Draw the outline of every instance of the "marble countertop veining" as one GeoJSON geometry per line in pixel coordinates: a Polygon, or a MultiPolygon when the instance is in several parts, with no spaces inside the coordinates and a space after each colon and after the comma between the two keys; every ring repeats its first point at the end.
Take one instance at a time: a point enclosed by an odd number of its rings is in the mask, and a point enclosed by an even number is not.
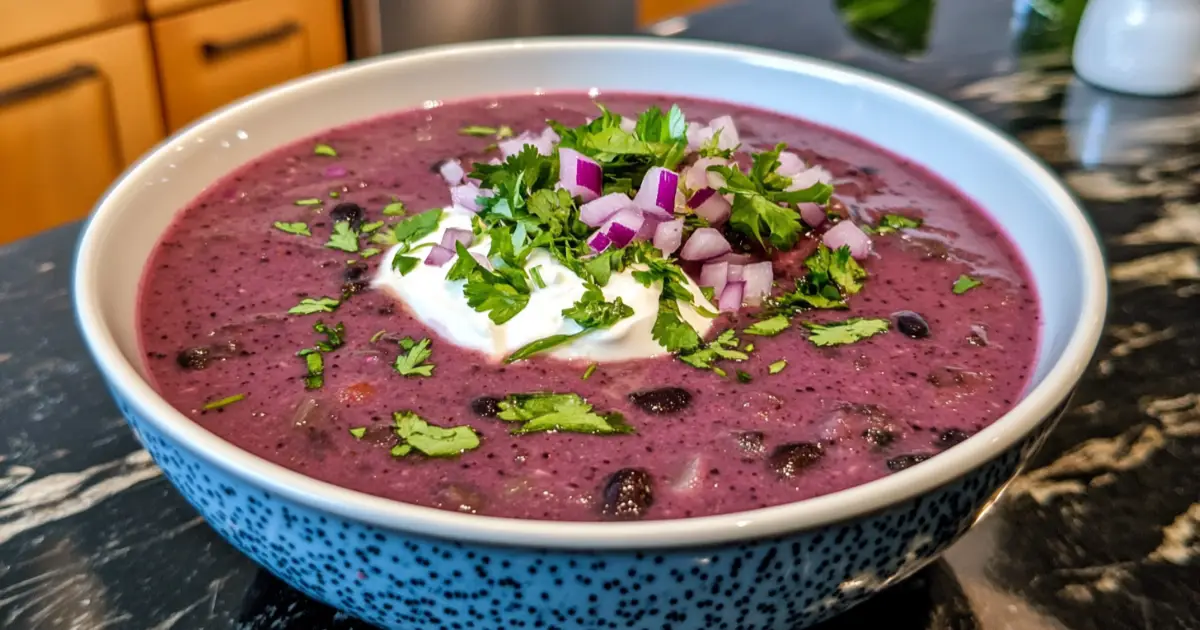
{"type": "MultiPolygon", "coordinates": [[[[940,561],[822,629],[873,628],[896,630],[1192,630],[1200,628],[1200,98],[1144,100],[1107,94],[1078,83],[1064,64],[1026,62],[988,39],[958,36],[962,65],[950,54],[904,63],[857,49],[843,39],[784,38],[767,26],[789,18],[797,3],[761,0],[693,16],[683,36],[752,43],[850,61],[901,78],[957,101],[1018,138],[1062,175],[1084,201],[1106,247],[1112,281],[1112,305],[1102,346],[1069,411],[1037,458],[982,521],[940,561]]],[[[69,270],[78,224],[0,248],[0,614],[0,627],[9,630],[259,628],[359,629],[363,626],[290,590],[225,544],[170,487],[123,423],[76,331],[70,305],[69,270]]]]}

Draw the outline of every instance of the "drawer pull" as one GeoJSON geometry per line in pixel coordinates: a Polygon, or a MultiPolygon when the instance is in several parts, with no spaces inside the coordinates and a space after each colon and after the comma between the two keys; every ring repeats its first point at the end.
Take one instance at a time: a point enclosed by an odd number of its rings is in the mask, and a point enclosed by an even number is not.
{"type": "Polygon", "coordinates": [[[32,80],[26,83],[9,88],[0,90],[0,108],[9,106],[45,95],[64,90],[80,82],[100,76],[100,72],[95,66],[83,64],[77,64],[62,72],[32,80]]]}
{"type": "Polygon", "coordinates": [[[212,62],[237,53],[286,39],[300,31],[300,25],[295,22],[286,22],[274,28],[240,38],[221,42],[204,42],[201,46],[202,53],[207,62],[212,62]]]}

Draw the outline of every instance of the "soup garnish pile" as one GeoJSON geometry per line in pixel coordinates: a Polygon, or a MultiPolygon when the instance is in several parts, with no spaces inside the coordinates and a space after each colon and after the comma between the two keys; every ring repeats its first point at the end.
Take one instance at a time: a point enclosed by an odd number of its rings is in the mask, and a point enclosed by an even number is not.
{"type": "Polygon", "coordinates": [[[600,107],[586,95],[554,94],[440,104],[328,131],[265,156],[210,187],[176,218],[148,263],[140,297],[140,331],[152,381],[169,402],[212,432],[248,451],[315,478],[392,499],[450,510],[522,518],[573,520],[665,519],[726,513],[791,502],[851,487],[921,463],[999,418],[1018,400],[1028,378],[1038,343],[1038,305],[1021,261],[1003,234],[968,200],[923,170],[861,140],[791,118],[719,102],[607,93],[600,107]]]}

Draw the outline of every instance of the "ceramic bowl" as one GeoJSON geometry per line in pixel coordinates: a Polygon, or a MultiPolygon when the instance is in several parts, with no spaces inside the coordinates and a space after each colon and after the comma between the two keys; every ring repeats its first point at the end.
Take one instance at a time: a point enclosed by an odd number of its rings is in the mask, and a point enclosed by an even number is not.
{"type": "Polygon", "coordinates": [[[412,630],[529,628],[774,629],[803,627],[842,611],[928,563],[967,529],[1034,452],[1062,409],[1097,345],[1106,305],[1106,283],[1100,250],[1083,212],[1061,183],[1019,146],[957,109],[894,82],[824,62],[740,47],[662,40],[616,39],[543,39],[450,46],[370,60],[291,82],[224,108],[171,137],[125,173],[101,201],[81,237],[73,284],[79,325],[121,410],[169,480],[230,543],[291,585],[314,598],[382,627],[412,630]],[[170,407],[148,384],[136,341],[134,312],[141,269],[172,216],[209,183],[270,149],[327,128],[392,111],[482,95],[592,89],[663,93],[735,101],[843,129],[924,165],[978,201],[1011,236],[1029,263],[1041,302],[1043,333],[1032,384],[1018,405],[988,428],[928,462],[867,484],[794,504],[704,518],[636,523],[567,523],[482,517],[408,505],[335,487],[272,464],[221,440],[170,407]]]}

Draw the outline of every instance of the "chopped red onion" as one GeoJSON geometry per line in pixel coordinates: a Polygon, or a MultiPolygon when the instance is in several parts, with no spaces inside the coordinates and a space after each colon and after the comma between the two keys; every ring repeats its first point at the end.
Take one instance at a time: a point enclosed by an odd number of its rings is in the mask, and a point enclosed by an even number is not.
{"type": "Polygon", "coordinates": [[[696,122],[687,122],[686,136],[688,141],[688,151],[698,151],[712,136],[712,130],[707,127],[696,122]]]}
{"type": "Polygon", "coordinates": [[[653,167],[648,170],[634,199],[635,206],[655,216],[662,216],[662,220],[669,220],[674,218],[675,197],[678,188],[679,178],[676,173],[662,167],[653,167]]]}
{"type": "Polygon", "coordinates": [[[643,223],[634,239],[636,241],[644,241],[653,239],[659,225],[665,222],[658,220],[660,217],[652,217],[643,213],[643,223]]]}
{"type": "Polygon", "coordinates": [[[455,242],[462,243],[464,247],[470,247],[473,242],[474,235],[471,229],[455,228],[447,228],[443,233],[439,246],[451,250],[455,250],[455,242]]]}
{"type": "Polygon", "coordinates": [[[348,174],[348,170],[342,166],[335,165],[327,167],[324,171],[324,175],[329,178],[338,178],[346,176],[348,174]]]}
{"type": "Polygon", "coordinates": [[[726,115],[711,120],[709,124],[712,133],[716,133],[720,129],[720,135],[718,139],[718,148],[722,150],[728,150],[735,149],[740,143],[740,138],[731,116],[726,115]]]}
{"type": "Polygon", "coordinates": [[[580,220],[589,226],[596,227],[601,225],[620,210],[632,207],[633,203],[629,197],[622,193],[612,193],[580,205],[580,220]]]}
{"type": "Polygon", "coordinates": [[[439,172],[448,184],[455,185],[463,183],[464,178],[466,174],[459,159],[448,159],[441,163],[439,167],[439,172]]]}
{"type": "Polygon", "coordinates": [[[493,269],[492,265],[486,256],[480,253],[476,252],[472,252],[471,255],[474,260],[479,264],[486,269],[491,270],[493,269]]]}
{"type": "Polygon", "coordinates": [[[815,203],[806,202],[798,204],[801,217],[805,224],[811,227],[816,227],[822,224],[827,218],[825,211],[821,206],[815,203]]]}
{"type": "Polygon", "coordinates": [[[797,154],[787,151],[782,151],[779,156],[780,165],[775,171],[780,175],[788,177],[792,177],[797,174],[808,169],[807,164],[797,154]]]}
{"type": "Polygon", "coordinates": [[[740,253],[733,253],[731,252],[711,259],[709,262],[726,262],[730,264],[744,265],[754,262],[754,258],[752,255],[740,253]]]}
{"type": "Polygon", "coordinates": [[[497,145],[505,158],[521,152],[526,145],[534,146],[541,155],[550,155],[553,151],[554,143],[558,141],[558,136],[548,127],[541,135],[535,135],[529,132],[524,132],[516,137],[500,141],[497,145]]]}
{"type": "Polygon", "coordinates": [[[470,184],[455,185],[450,188],[452,203],[471,212],[479,212],[479,207],[476,200],[482,194],[478,186],[470,184]]]}
{"type": "Polygon", "coordinates": [[[732,251],[729,243],[719,231],[713,228],[706,227],[695,230],[683,247],[680,253],[680,259],[691,261],[701,261],[708,260],[732,251]]]}
{"type": "Polygon", "coordinates": [[[716,295],[720,295],[728,281],[728,273],[730,266],[728,262],[710,262],[702,266],[698,285],[711,287],[716,295]]]}
{"type": "Polygon", "coordinates": [[[711,176],[714,176],[723,182],[723,178],[718,174],[709,172],[707,167],[714,166],[724,166],[728,165],[728,161],[718,157],[698,158],[689,169],[684,179],[684,184],[689,190],[696,191],[711,186],[711,176]]]}
{"type": "Polygon", "coordinates": [[[620,211],[606,221],[600,229],[608,238],[615,247],[622,248],[629,244],[637,234],[645,220],[640,211],[634,208],[628,208],[620,211]]]}
{"type": "Polygon", "coordinates": [[[636,120],[630,117],[623,117],[620,122],[619,125],[622,130],[628,133],[634,133],[636,129],[636,120]]]}
{"type": "Polygon", "coordinates": [[[710,225],[718,226],[725,222],[731,212],[731,205],[726,199],[711,188],[702,188],[694,194],[687,204],[696,214],[706,220],[710,225]]]}
{"type": "Polygon", "coordinates": [[[607,235],[602,230],[598,230],[587,240],[588,244],[595,252],[600,253],[607,249],[610,245],[611,241],[607,235]]]}
{"type": "Polygon", "coordinates": [[[670,221],[659,223],[654,233],[653,242],[654,246],[661,250],[664,256],[674,253],[680,246],[682,242],[682,235],[684,227],[684,223],[682,219],[679,219],[670,221]]]}
{"type": "Polygon", "coordinates": [[[723,312],[731,312],[739,310],[742,303],[744,291],[744,283],[740,282],[729,282],[720,293],[718,303],[718,309],[723,312]]]}
{"type": "Polygon", "coordinates": [[[444,247],[440,245],[434,245],[431,249],[424,262],[427,265],[441,267],[452,259],[456,254],[455,250],[444,247]]]}
{"type": "Polygon", "coordinates": [[[727,276],[727,281],[734,282],[743,281],[744,265],[736,264],[729,264],[727,276]]]}
{"type": "Polygon", "coordinates": [[[548,127],[543,130],[538,144],[539,148],[545,147],[544,155],[548,155],[553,152],[553,147],[560,142],[561,138],[553,128],[548,127]]]}
{"type": "Polygon", "coordinates": [[[603,176],[600,164],[574,150],[567,148],[559,148],[560,174],[559,181],[563,188],[573,195],[581,197],[585,203],[594,200],[600,196],[603,176]]]}
{"type": "Polygon", "coordinates": [[[818,183],[831,183],[833,179],[832,175],[820,166],[815,166],[791,176],[792,182],[785,190],[792,191],[803,190],[809,188],[818,183]]]}
{"type": "Polygon", "coordinates": [[[745,284],[743,296],[743,301],[752,306],[760,305],[762,300],[770,295],[774,276],[771,262],[767,261],[747,265],[742,268],[742,277],[745,284]]]}
{"type": "Polygon", "coordinates": [[[871,242],[868,236],[857,226],[848,220],[843,220],[822,235],[822,242],[831,249],[836,250],[844,246],[849,246],[852,257],[860,260],[866,258],[871,253],[871,242]]]}

